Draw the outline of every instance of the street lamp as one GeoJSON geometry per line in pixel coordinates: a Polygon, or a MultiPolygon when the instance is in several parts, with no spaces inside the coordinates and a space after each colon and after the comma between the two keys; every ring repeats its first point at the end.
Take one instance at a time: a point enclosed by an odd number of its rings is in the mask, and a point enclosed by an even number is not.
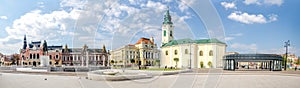
{"type": "Polygon", "coordinates": [[[286,59],[284,63],[285,63],[284,70],[286,70],[287,66],[287,59],[288,55],[287,57],[288,53],[288,48],[290,45],[290,41],[288,39],[287,43],[286,41],[284,46],[286,49],[286,59]]]}
{"type": "Polygon", "coordinates": [[[189,69],[193,68],[191,66],[191,43],[190,45],[190,52],[189,50],[190,54],[190,60],[189,63],[190,61],[189,65],[190,63],[189,69]]]}

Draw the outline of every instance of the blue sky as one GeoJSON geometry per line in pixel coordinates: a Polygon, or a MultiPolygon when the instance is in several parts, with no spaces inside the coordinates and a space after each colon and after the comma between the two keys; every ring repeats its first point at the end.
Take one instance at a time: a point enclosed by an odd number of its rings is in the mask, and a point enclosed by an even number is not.
{"type": "Polygon", "coordinates": [[[243,53],[273,53],[280,54],[284,53],[284,41],[291,40],[290,53],[300,55],[300,45],[299,36],[300,30],[298,30],[300,21],[300,11],[297,10],[300,1],[296,0],[213,0],[209,1],[203,0],[192,0],[188,1],[182,0],[156,0],[152,1],[136,0],[123,1],[113,0],[35,0],[0,0],[0,52],[6,54],[18,53],[20,48],[22,47],[23,37],[26,34],[28,42],[32,41],[47,40],[48,45],[63,45],[67,44],[71,47],[81,47],[86,44],[91,48],[101,48],[104,44],[110,49],[114,49],[126,44],[134,43],[141,37],[154,37],[159,46],[161,42],[161,27],[163,19],[163,15],[169,6],[175,28],[175,39],[189,38],[196,39],[217,38],[227,43],[227,51],[231,51],[243,53]]]}

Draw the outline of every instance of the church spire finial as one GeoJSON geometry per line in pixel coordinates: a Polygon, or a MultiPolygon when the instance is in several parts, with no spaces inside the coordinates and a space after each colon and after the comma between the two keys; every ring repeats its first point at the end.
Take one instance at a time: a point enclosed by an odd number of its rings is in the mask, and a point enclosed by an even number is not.
{"type": "Polygon", "coordinates": [[[24,36],[24,40],[23,49],[25,50],[27,46],[26,33],[24,36]]]}
{"type": "Polygon", "coordinates": [[[164,16],[164,20],[163,24],[173,24],[171,20],[171,17],[169,11],[169,6],[167,6],[167,10],[165,15],[164,16]]]}

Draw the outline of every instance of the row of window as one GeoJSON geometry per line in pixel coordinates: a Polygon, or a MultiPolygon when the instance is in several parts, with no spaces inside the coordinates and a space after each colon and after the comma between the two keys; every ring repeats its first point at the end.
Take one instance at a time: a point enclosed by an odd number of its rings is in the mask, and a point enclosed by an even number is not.
{"type": "Polygon", "coordinates": [[[39,54],[30,54],[30,58],[29,56],[30,59],[35,59],[35,58],[39,59],[39,54]]]}
{"type": "MultiPolygon", "coordinates": [[[[166,36],[166,30],[164,30],[164,36],[166,36]]],[[[172,31],[170,31],[170,36],[172,36],[172,31]]]]}
{"type": "MultiPolygon", "coordinates": [[[[211,49],[209,52],[209,56],[213,56],[213,51],[211,49]]],[[[199,56],[203,56],[203,51],[201,51],[203,50],[199,51],[199,56]]],[[[178,53],[178,51],[176,50],[174,50],[174,54],[177,55],[178,53]]],[[[188,54],[188,49],[185,49],[185,54],[188,54]]],[[[168,51],[165,51],[165,55],[168,55],[168,51]]]]}

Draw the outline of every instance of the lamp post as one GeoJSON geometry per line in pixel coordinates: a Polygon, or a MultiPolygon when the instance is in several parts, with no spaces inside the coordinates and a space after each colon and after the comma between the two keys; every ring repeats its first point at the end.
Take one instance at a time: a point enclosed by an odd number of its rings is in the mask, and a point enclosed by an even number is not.
{"type": "Polygon", "coordinates": [[[284,63],[285,63],[284,70],[286,70],[287,66],[287,62],[288,52],[288,48],[290,45],[290,41],[288,39],[287,43],[286,41],[284,46],[286,49],[286,54],[285,52],[286,56],[286,59],[284,63]]]}
{"type": "Polygon", "coordinates": [[[190,45],[190,52],[189,50],[190,54],[190,58],[189,65],[190,63],[189,69],[191,69],[191,43],[190,45]]]}

